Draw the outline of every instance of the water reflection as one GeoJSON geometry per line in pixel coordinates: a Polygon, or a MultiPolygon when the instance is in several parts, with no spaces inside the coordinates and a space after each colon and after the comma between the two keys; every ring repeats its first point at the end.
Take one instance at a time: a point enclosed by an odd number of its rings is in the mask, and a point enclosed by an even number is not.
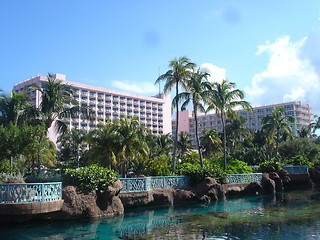
{"type": "Polygon", "coordinates": [[[108,219],[93,221],[80,220],[68,221],[57,221],[49,223],[37,222],[39,223],[20,224],[16,226],[0,226],[1,239],[176,239],[180,238],[205,239],[320,239],[320,193],[317,189],[311,191],[297,191],[261,197],[262,196],[223,201],[213,204],[191,204],[172,207],[160,207],[140,208],[129,211],[123,216],[108,219]]]}

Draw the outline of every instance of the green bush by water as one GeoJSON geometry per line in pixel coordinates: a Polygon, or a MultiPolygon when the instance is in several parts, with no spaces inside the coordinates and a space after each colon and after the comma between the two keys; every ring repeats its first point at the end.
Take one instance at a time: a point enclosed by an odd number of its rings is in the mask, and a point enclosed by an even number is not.
{"type": "Polygon", "coordinates": [[[198,164],[184,163],[180,165],[177,166],[177,174],[179,175],[183,175],[188,176],[190,180],[190,184],[193,185],[198,183],[202,181],[207,177],[211,177],[214,178],[219,181],[226,177],[225,176],[221,167],[215,164],[207,162],[205,162],[203,168],[198,164]]]}
{"type": "Polygon", "coordinates": [[[295,156],[290,159],[286,161],[285,162],[286,165],[299,166],[309,166],[307,167],[312,168],[314,164],[306,157],[302,155],[297,155],[295,156]]]}
{"type": "Polygon", "coordinates": [[[85,190],[96,190],[102,192],[104,192],[107,188],[109,186],[113,183],[118,180],[118,174],[112,170],[108,170],[103,167],[94,164],[89,166],[72,169],[70,168],[65,170],[63,177],[64,184],[66,184],[80,187],[80,189],[85,190]]]}

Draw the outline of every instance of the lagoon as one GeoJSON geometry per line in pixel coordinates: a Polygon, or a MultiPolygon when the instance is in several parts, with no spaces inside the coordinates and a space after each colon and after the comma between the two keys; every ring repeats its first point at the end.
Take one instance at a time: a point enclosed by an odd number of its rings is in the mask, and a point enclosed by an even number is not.
{"type": "Polygon", "coordinates": [[[122,216],[113,218],[93,221],[85,220],[53,221],[24,223],[13,225],[1,225],[0,230],[0,239],[167,239],[278,239],[294,239],[320,239],[320,189],[311,189],[307,190],[298,190],[281,193],[275,195],[259,196],[231,199],[208,204],[190,203],[182,205],[141,208],[129,210],[122,216]]]}

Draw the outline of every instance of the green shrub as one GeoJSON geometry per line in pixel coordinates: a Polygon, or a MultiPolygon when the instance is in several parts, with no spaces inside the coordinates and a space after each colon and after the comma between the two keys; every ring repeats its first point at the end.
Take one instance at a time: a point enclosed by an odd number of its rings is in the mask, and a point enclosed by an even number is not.
{"type": "Polygon", "coordinates": [[[169,176],[173,174],[171,170],[171,166],[170,164],[171,158],[165,155],[162,155],[158,157],[155,157],[152,161],[150,165],[150,175],[153,176],[169,176]]]}
{"type": "Polygon", "coordinates": [[[230,159],[232,160],[228,160],[227,164],[227,168],[226,173],[229,174],[237,174],[248,173],[252,173],[252,168],[247,165],[247,163],[236,159],[230,159]]]}
{"type": "Polygon", "coordinates": [[[223,179],[225,176],[222,169],[217,165],[213,163],[207,162],[206,163],[205,161],[203,169],[199,164],[184,163],[182,164],[177,166],[177,174],[182,175],[188,176],[190,181],[190,185],[194,185],[202,181],[207,177],[211,177],[214,178],[219,181],[223,179]]]}
{"type": "Polygon", "coordinates": [[[0,173],[0,181],[4,183],[25,183],[24,178],[22,174],[13,172],[14,173],[0,173]]]}
{"type": "Polygon", "coordinates": [[[280,169],[280,165],[277,161],[276,163],[272,160],[270,161],[265,161],[259,165],[259,171],[263,173],[265,172],[269,173],[267,172],[274,172],[280,169]]]}
{"type": "Polygon", "coordinates": [[[26,176],[26,180],[25,181],[29,183],[37,183],[54,182],[61,182],[62,180],[61,174],[60,174],[53,172],[48,171],[44,172],[42,170],[39,175],[35,175],[33,174],[26,176]]]}
{"type": "Polygon", "coordinates": [[[290,159],[286,161],[285,160],[285,165],[301,166],[305,165],[309,167],[310,168],[314,167],[313,166],[313,163],[306,157],[302,155],[297,155],[295,156],[290,159]]]}
{"type": "Polygon", "coordinates": [[[94,164],[89,166],[72,169],[70,168],[65,170],[63,177],[64,184],[67,184],[80,187],[80,189],[85,190],[96,190],[102,192],[104,192],[107,188],[109,186],[113,183],[118,180],[117,173],[112,170],[108,170],[103,167],[98,166],[94,164]]]}

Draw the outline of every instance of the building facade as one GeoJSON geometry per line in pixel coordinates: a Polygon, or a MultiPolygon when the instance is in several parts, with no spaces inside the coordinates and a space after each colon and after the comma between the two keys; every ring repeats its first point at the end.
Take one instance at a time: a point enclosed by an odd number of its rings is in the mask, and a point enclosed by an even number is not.
{"type": "MultiPolygon", "coordinates": [[[[265,116],[270,115],[275,107],[285,107],[285,113],[287,116],[291,116],[295,118],[295,123],[291,124],[291,127],[295,136],[297,135],[297,130],[301,129],[304,126],[308,126],[311,122],[311,116],[313,115],[311,112],[311,107],[307,104],[303,104],[298,101],[294,102],[289,102],[277,104],[254,107],[252,112],[250,113],[245,110],[236,110],[235,112],[246,119],[246,128],[257,130],[262,128],[261,121],[265,116]]],[[[179,112],[179,126],[178,132],[184,131],[189,133],[190,137],[195,145],[195,122],[194,118],[193,111],[189,110],[179,112]]],[[[218,131],[222,131],[222,125],[221,118],[216,114],[209,114],[205,115],[198,115],[198,132],[201,137],[204,129],[210,129],[214,128],[218,131]]],[[[172,131],[174,135],[176,124],[176,120],[172,120],[172,131]]]]}
{"type": "MultiPolygon", "coordinates": [[[[76,128],[88,131],[97,127],[98,123],[104,123],[109,119],[117,119],[125,116],[129,118],[135,117],[139,119],[141,125],[148,127],[153,134],[166,134],[171,132],[171,102],[170,95],[159,94],[155,96],[151,97],[135,94],[98,87],[85,84],[68,81],[66,80],[66,76],[62,74],[54,74],[54,76],[65,84],[71,87],[74,93],[74,97],[78,102],[80,106],[90,106],[95,114],[95,118],[90,120],[80,116],[79,117],[66,120],[66,124],[71,128],[76,128]]],[[[15,85],[13,89],[16,92],[26,92],[30,97],[34,105],[37,107],[41,104],[41,93],[38,91],[29,91],[28,86],[34,84],[41,88],[45,86],[47,80],[46,76],[37,75],[37,76],[23,81],[15,85]]],[[[49,129],[49,138],[55,142],[56,138],[53,129],[49,129]]]]}

